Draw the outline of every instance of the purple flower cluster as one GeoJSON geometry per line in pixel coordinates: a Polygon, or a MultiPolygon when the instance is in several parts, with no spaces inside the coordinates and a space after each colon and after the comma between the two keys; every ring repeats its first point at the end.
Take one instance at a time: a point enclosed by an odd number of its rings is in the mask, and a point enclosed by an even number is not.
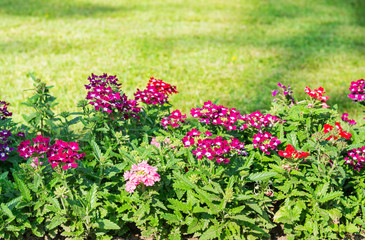
{"type": "Polygon", "coordinates": [[[203,123],[207,124],[220,125],[224,126],[229,131],[238,129],[237,128],[236,123],[239,119],[241,115],[239,114],[241,113],[234,108],[230,109],[220,105],[220,106],[214,104],[210,101],[206,102],[205,102],[202,108],[191,109],[191,115],[195,118],[199,118],[198,120],[203,123]]]}
{"type": "MultiPolygon", "coordinates": [[[[214,160],[218,163],[225,162],[223,163],[227,163],[231,160],[229,158],[236,154],[243,155],[247,154],[244,148],[244,143],[239,142],[239,140],[232,137],[229,141],[224,139],[223,137],[219,136],[215,138],[207,138],[201,135],[202,133],[196,130],[198,129],[194,129],[187,133],[187,134],[182,140],[185,147],[194,146],[193,154],[199,159],[206,158],[210,160],[214,160]]],[[[203,134],[208,137],[213,135],[208,131],[203,134]]]]}
{"type": "Polygon", "coordinates": [[[4,101],[0,101],[0,120],[3,120],[7,118],[8,117],[12,116],[12,113],[7,110],[7,106],[10,104],[4,101]]]}
{"type": "Polygon", "coordinates": [[[1,161],[5,161],[8,157],[10,152],[12,152],[14,150],[13,148],[8,146],[8,137],[10,137],[12,135],[10,131],[8,130],[4,130],[0,131],[0,159],[1,161]]]}
{"type": "Polygon", "coordinates": [[[245,122],[241,127],[241,131],[249,127],[247,126],[255,127],[253,128],[261,129],[267,127],[271,127],[277,122],[281,123],[284,121],[283,120],[278,118],[278,117],[268,114],[265,115],[263,114],[259,111],[248,114],[241,116],[241,120],[245,121],[245,122]]]}
{"type": "Polygon", "coordinates": [[[101,111],[109,113],[116,112],[123,114],[124,119],[127,119],[131,117],[138,118],[137,114],[141,109],[137,105],[137,101],[130,99],[128,100],[127,96],[124,94],[121,95],[120,88],[121,84],[118,84],[118,79],[114,76],[109,76],[105,73],[99,76],[92,74],[88,79],[90,83],[84,87],[88,90],[86,99],[89,100],[89,104],[93,105],[96,111],[101,111]]]}
{"type": "Polygon", "coordinates": [[[269,149],[273,150],[277,150],[277,146],[282,142],[276,137],[273,137],[270,133],[266,132],[264,133],[257,133],[257,134],[253,136],[253,144],[254,148],[258,148],[268,155],[270,155],[269,149]]]}
{"type": "MultiPolygon", "coordinates": [[[[293,96],[293,90],[292,92],[291,88],[289,84],[286,88],[286,86],[280,83],[277,84],[282,90],[283,95],[287,102],[288,100],[290,104],[295,104],[295,100],[293,96]]],[[[276,96],[280,91],[281,90],[272,90],[272,96],[276,96]]]]}
{"type": "Polygon", "coordinates": [[[352,120],[348,118],[348,113],[343,113],[342,117],[341,118],[344,122],[348,122],[349,125],[356,125],[357,124],[355,120],[352,120]]]}
{"type": "Polygon", "coordinates": [[[168,125],[174,128],[177,128],[181,126],[180,124],[185,122],[186,118],[187,118],[185,113],[183,116],[179,110],[174,110],[169,116],[162,119],[161,121],[161,125],[163,125],[166,129],[168,125]]]}
{"type": "Polygon", "coordinates": [[[361,102],[365,101],[365,80],[363,79],[359,79],[361,80],[351,82],[351,85],[349,89],[351,92],[352,93],[348,95],[349,98],[353,100],[353,102],[361,102]]]}
{"type": "Polygon", "coordinates": [[[364,168],[365,162],[365,146],[362,147],[357,149],[353,149],[347,152],[349,157],[345,157],[346,162],[345,163],[353,166],[354,170],[359,171],[360,171],[363,166],[364,168]]]}
{"type": "Polygon", "coordinates": [[[134,94],[135,96],[136,101],[141,101],[144,103],[148,104],[157,105],[157,104],[162,105],[168,102],[168,95],[170,94],[177,93],[176,87],[164,82],[160,78],[159,80],[155,79],[152,77],[147,85],[146,89],[142,91],[142,90],[137,89],[137,92],[134,94]]]}
{"type": "Polygon", "coordinates": [[[50,139],[39,135],[36,138],[32,139],[33,144],[29,139],[24,141],[19,145],[17,150],[20,156],[24,157],[26,159],[31,158],[37,162],[47,157],[49,162],[53,168],[59,165],[62,166],[62,169],[66,170],[71,167],[76,168],[78,164],[74,160],[83,158],[85,155],[84,153],[78,154],[79,147],[78,143],[74,142],[70,142],[68,143],[61,140],[57,140],[56,143],[51,146],[49,144],[50,139]]]}

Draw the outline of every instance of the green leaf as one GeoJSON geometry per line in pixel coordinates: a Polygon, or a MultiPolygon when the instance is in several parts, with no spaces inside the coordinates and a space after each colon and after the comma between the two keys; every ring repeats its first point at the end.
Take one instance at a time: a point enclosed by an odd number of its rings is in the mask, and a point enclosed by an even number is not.
{"type": "Polygon", "coordinates": [[[20,191],[22,196],[24,197],[27,202],[30,202],[32,199],[30,191],[27,187],[25,183],[20,179],[19,178],[18,176],[14,174],[14,179],[20,191]]]}
{"type": "Polygon", "coordinates": [[[119,230],[120,228],[117,224],[107,219],[98,219],[97,221],[97,225],[99,228],[105,230],[103,229],[110,230],[119,230]]]}
{"type": "Polygon", "coordinates": [[[325,183],[320,185],[316,188],[315,193],[318,197],[322,196],[327,193],[329,187],[329,183],[327,182],[325,183]]]}
{"type": "Polygon", "coordinates": [[[254,173],[249,176],[249,179],[252,181],[257,181],[264,180],[268,179],[277,175],[277,172],[262,172],[258,173],[254,173]]]}
{"type": "Polygon", "coordinates": [[[10,218],[13,218],[14,216],[11,210],[3,203],[1,203],[1,208],[4,213],[10,218]]]}
{"type": "Polygon", "coordinates": [[[47,226],[46,226],[48,230],[50,230],[56,228],[58,226],[59,226],[67,221],[68,220],[64,217],[58,216],[60,215],[56,215],[47,226]]]}
{"type": "Polygon", "coordinates": [[[93,140],[92,139],[90,143],[94,151],[95,156],[97,157],[100,162],[101,157],[102,159],[102,154],[100,149],[96,142],[93,140]]]}
{"type": "Polygon", "coordinates": [[[177,223],[179,222],[179,218],[174,214],[166,213],[161,215],[162,218],[167,220],[169,222],[173,223],[177,223]]]}
{"type": "Polygon", "coordinates": [[[230,216],[229,218],[238,220],[246,222],[253,224],[255,224],[255,221],[253,219],[249,218],[244,215],[236,215],[234,216],[230,216]]]}
{"type": "Polygon", "coordinates": [[[87,195],[87,198],[86,199],[90,209],[88,210],[90,211],[97,207],[97,189],[98,189],[96,184],[94,184],[91,188],[87,195]]]}
{"type": "Polygon", "coordinates": [[[204,232],[199,239],[200,240],[206,240],[213,239],[218,237],[218,234],[219,226],[215,225],[213,225],[204,232]]]}
{"type": "Polygon", "coordinates": [[[327,194],[320,199],[319,198],[319,202],[324,203],[336,198],[342,196],[343,194],[343,192],[337,191],[336,192],[332,192],[328,194],[327,194]]]}

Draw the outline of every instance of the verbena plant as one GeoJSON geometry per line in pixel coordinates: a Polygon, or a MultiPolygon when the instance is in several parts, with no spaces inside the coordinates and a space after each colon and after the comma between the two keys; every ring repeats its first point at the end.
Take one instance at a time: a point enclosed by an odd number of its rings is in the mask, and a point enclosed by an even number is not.
{"type": "MultiPolygon", "coordinates": [[[[138,232],[155,239],[183,239],[189,237],[203,239],[269,239],[279,231],[289,239],[342,239],[365,235],[365,178],[363,173],[365,162],[365,126],[350,119],[347,113],[340,115],[336,106],[329,107],[323,87],[313,90],[306,88],[308,99],[297,101],[290,87],[279,83],[279,90],[273,90],[273,105],[269,111],[244,114],[233,108],[229,108],[207,101],[203,106],[191,109],[189,117],[173,107],[169,102],[169,95],[178,93],[176,87],[161,80],[151,78],[145,89],[136,91],[133,98],[126,97],[116,76],[102,75],[90,75],[86,86],[86,98],[78,102],[79,112],[63,112],[58,114],[53,111],[56,101],[45,83],[31,75],[34,81],[33,95],[24,103],[35,111],[24,117],[25,125],[14,122],[6,102],[0,102],[0,239],[27,239],[32,236],[54,238],[61,236],[67,239],[110,239],[138,232]]],[[[365,104],[365,80],[359,80],[351,84],[349,97],[360,104],[365,104]]]]}

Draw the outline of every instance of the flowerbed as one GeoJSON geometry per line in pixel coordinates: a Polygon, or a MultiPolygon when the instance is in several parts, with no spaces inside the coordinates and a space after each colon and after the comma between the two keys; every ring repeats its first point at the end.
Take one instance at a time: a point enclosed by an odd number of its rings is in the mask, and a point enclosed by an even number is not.
{"type": "MultiPolygon", "coordinates": [[[[272,108],[264,113],[259,111],[248,114],[207,101],[203,106],[192,109],[189,116],[176,109],[169,103],[169,95],[178,93],[177,88],[161,80],[151,78],[144,90],[138,90],[131,99],[124,94],[116,76],[90,75],[85,100],[79,101],[80,112],[63,112],[57,115],[52,109],[57,103],[46,84],[32,76],[34,82],[34,93],[24,104],[34,109],[33,113],[24,117],[26,124],[15,123],[11,118],[8,102],[0,102],[0,207],[0,239],[27,239],[34,236],[51,238],[62,237],[66,239],[112,239],[119,236],[127,236],[138,231],[143,235],[157,239],[180,239],[195,237],[202,239],[269,239],[278,230],[289,239],[339,239],[365,236],[365,179],[364,175],[365,155],[365,127],[353,120],[345,113],[340,116],[336,106],[328,106],[324,88],[313,89],[306,87],[307,99],[298,102],[289,86],[278,84],[279,89],[272,92],[273,98],[272,108]]],[[[349,97],[360,104],[365,104],[365,80],[359,80],[351,84],[349,97]]]]}

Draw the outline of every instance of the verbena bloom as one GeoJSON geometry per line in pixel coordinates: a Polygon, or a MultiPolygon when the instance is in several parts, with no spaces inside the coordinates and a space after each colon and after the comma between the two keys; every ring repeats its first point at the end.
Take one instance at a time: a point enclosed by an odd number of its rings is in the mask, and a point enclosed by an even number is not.
{"type": "Polygon", "coordinates": [[[78,164],[74,160],[83,158],[86,155],[83,153],[80,154],[76,152],[80,149],[78,143],[74,142],[65,142],[61,140],[57,140],[56,143],[50,146],[49,142],[49,138],[38,135],[36,138],[32,139],[32,143],[30,140],[26,140],[20,143],[17,150],[20,156],[26,159],[32,158],[32,162],[31,165],[42,165],[41,160],[48,158],[48,162],[50,163],[52,168],[59,166],[63,169],[66,170],[70,168],[76,168],[78,164]]]}
{"type": "Polygon", "coordinates": [[[49,163],[51,163],[51,167],[54,168],[54,167],[61,166],[62,169],[66,170],[70,168],[77,168],[78,164],[74,161],[81,159],[86,155],[83,153],[79,154],[77,151],[79,150],[79,146],[78,143],[74,142],[66,142],[61,140],[57,140],[55,144],[52,145],[47,153],[49,163]]]}
{"type": "Polygon", "coordinates": [[[353,100],[353,102],[359,102],[361,103],[365,101],[365,80],[363,79],[359,79],[361,80],[351,82],[351,85],[349,89],[351,92],[352,93],[348,95],[349,98],[353,100]]]}
{"type": "Polygon", "coordinates": [[[262,130],[267,127],[273,127],[275,123],[279,122],[280,123],[284,122],[284,120],[278,118],[278,117],[268,114],[263,114],[259,111],[257,111],[250,114],[245,114],[247,115],[240,116],[240,119],[244,121],[244,123],[241,127],[240,129],[243,130],[249,127],[249,126],[257,129],[262,130]]]}
{"type": "Polygon", "coordinates": [[[346,162],[344,163],[352,165],[355,171],[360,171],[363,166],[364,168],[365,162],[365,146],[362,147],[357,149],[353,149],[347,152],[348,156],[349,157],[345,157],[346,162]]]}
{"type": "Polygon", "coordinates": [[[327,138],[328,141],[333,139],[336,140],[338,139],[338,135],[348,140],[349,139],[351,138],[352,134],[342,130],[342,126],[341,128],[340,123],[336,122],[335,125],[335,127],[329,124],[325,124],[324,127],[323,133],[328,133],[333,130],[335,131],[335,134],[327,138]]]}
{"type": "Polygon", "coordinates": [[[342,118],[341,116],[342,121],[347,122],[348,122],[349,125],[356,125],[357,124],[355,120],[352,120],[348,118],[348,113],[343,113],[342,118]]]}
{"type": "Polygon", "coordinates": [[[168,95],[179,92],[176,90],[176,86],[172,86],[172,85],[167,83],[160,79],[158,80],[152,77],[151,77],[147,85],[146,89],[142,90],[137,89],[137,91],[134,95],[136,101],[140,101],[147,104],[157,105],[162,105],[168,102],[168,95]]]}
{"type": "Polygon", "coordinates": [[[220,136],[213,138],[208,138],[213,135],[208,131],[204,133],[197,131],[197,129],[192,129],[182,140],[185,147],[193,147],[192,153],[199,159],[206,158],[210,160],[214,160],[218,163],[223,162],[227,164],[234,155],[242,155],[246,157],[247,153],[244,148],[245,144],[240,142],[237,138],[232,137],[228,140],[220,136]]]}
{"type": "Polygon", "coordinates": [[[15,149],[11,147],[9,147],[8,142],[9,141],[8,138],[9,137],[12,135],[10,131],[8,130],[3,130],[1,131],[0,132],[0,160],[3,161],[7,160],[9,156],[10,152],[11,152],[15,149]]]}
{"type": "Polygon", "coordinates": [[[306,87],[305,90],[306,93],[311,97],[318,100],[322,103],[322,108],[327,108],[330,106],[326,103],[329,98],[329,96],[325,96],[322,94],[326,93],[323,88],[324,87],[320,87],[317,89],[312,90],[308,87],[306,87]]]}
{"type": "Polygon", "coordinates": [[[304,158],[308,157],[310,154],[306,152],[304,152],[296,151],[294,147],[292,145],[288,144],[285,150],[286,151],[279,151],[278,154],[283,157],[288,158],[293,158],[297,159],[304,158]]]}
{"type": "Polygon", "coordinates": [[[198,120],[202,123],[206,124],[219,125],[223,126],[229,131],[238,129],[237,128],[237,124],[236,124],[240,118],[240,112],[233,108],[230,109],[220,105],[219,106],[214,104],[210,101],[204,103],[203,107],[194,109],[195,108],[191,109],[191,114],[193,118],[198,118],[198,120]]]}
{"type": "Polygon", "coordinates": [[[253,136],[253,144],[254,148],[258,148],[262,151],[268,155],[270,155],[270,151],[268,150],[277,150],[277,146],[282,142],[276,137],[273,137],[269,132],[265,132],[263,133],[258,133],[253,136]]]}
{"type": "Polygon", "coordinates": [[[110,113],[116,112],[122,114],[124,119],[127,119],[131,117],[138,118],[140,117],[136,114],[142,110],[137,106],[137,102],[133,99],[128,99],[126,95],[121,92],[121,84],[118,83],[118,79],[114,76],[109,76],[105,73],[99,76],[92,74],[88,79],[90,83],[84,87],[88,90],[86,99],[89,100],[89,104],[93,105],[96,111],[100,111],[110,113]]]}
{"type": "Polygon", "coordinates": [[[35,157],[32,159],[32,163],[30,165],[34,168],[36,168],[38,166],[43,165],[43,162],[40,162],[37,157],[35,157]]]}
{"type": "Polygon", "coordinates": [[[156,183],[154,182],[160,181],[160,176],[157,172],[157,167],[153,167],[148,164],[147,161],[143,161],[137,165],[133,163],[131,170],[124,173],[124,178],[127,182],[125,188],[127,192],[133,193],[138,185],[140,184],[144,184],[146,186],[152,186],[156,183]]]}
{"type": "MultiPolygon", "coordinates": [[[[291,88],[289,84],[287,87],[279,82],[277,84],[281,89],[283,95],[287,102],[288,100],[290,105],[295,103],[295,100],[293,96],[293,90],[292,92],[291,88]]],[[[272,96],[276,96],[280,91],[278,90],[272,90],[272,96]]],[[[274,99],[274,101],[277,101],[277,99],[274,99]]]]}
{"type": "Polygon", "coordinates": [[[26,140],[20,143],[17,148],[17,152],[18,152],[20,156],[26,159],[33,157],[45,158],[46,154],[49,149],[49,138],[44,137],[40,135],[37,135],[37,137],[32,139],[32,144],[30,140],[26,140]]]}
{"type": "Polygon", "coordinates": [[[184,115],[183,116],[179,110],[174,110],[169,116],[162,119],[161,121],[161,125],[162,125],[166,128],[169,126],[176,128],[180,127],[182,123],[184,123],[187,117],[186,118],[186,114],[184,115]]]}
{"type": "Polygon", "coordinates": [[[7,106],[10,104],[4,101],[0,101],[0,120],[3,120],[7,118],[8,117],[12,116],[12,113],[7,110],[7,106]]]}

